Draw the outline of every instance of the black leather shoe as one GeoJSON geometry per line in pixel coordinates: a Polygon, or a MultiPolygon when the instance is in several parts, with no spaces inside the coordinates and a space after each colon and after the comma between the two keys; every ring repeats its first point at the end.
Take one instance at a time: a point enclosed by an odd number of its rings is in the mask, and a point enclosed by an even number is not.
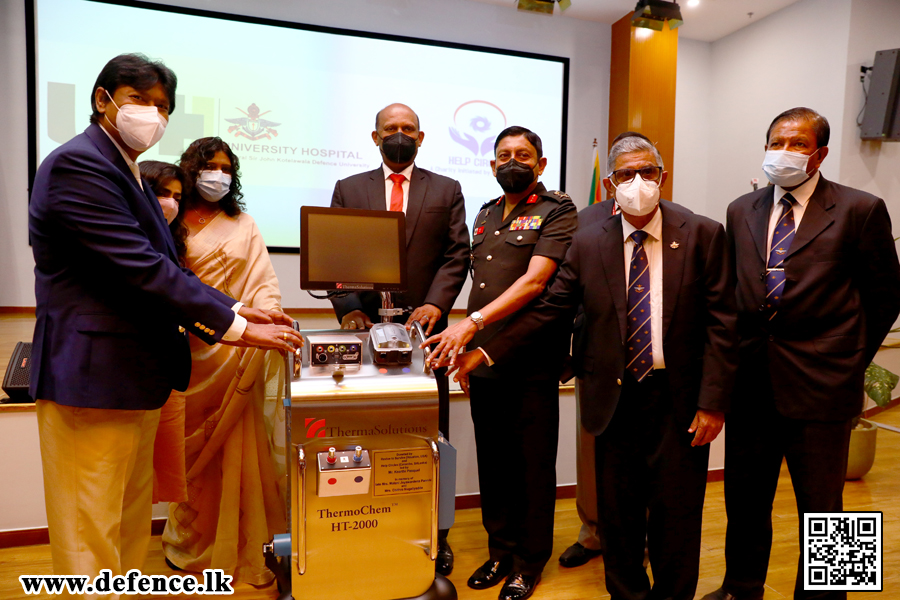
{"type": "Polygon", "coordinates": [[[581,566],[585,564],[592,559],[601,555],[603,551],[599,550],[588,549],[578,542],[576,542],[562,553],[559,558],[560,565],[566,568],[571,568],[581,566]]]}
{"type": "Polygon", "coordinates": [[[439,546],[435,563],[436,572],[445,576],[449,576],[452,572],[454,564],[454,554],[446,539],[447,538],[439,538],[439,546]]]}
{"type": "Polygon", "coordinates": [[[487,589],[501,582],[511,571],[512,563],[511,557],[506,557],[499,561],[488,560],[471,575],[466,584],[471,588],[476,589],[487,589]]]}
{"type": "Polygon", "coordinates": [[[525,575],[521,573],[513,573],[509,575],[499,595],[499,600],[525,600],[531,596],[540,580],[540,575],[525,575]]]}
{"type": "Polygon", "coordinates": [[[725,591],[722,587],[706,595],[700,600],[763,600],[763,592],[743,594],[735,595],[725,591]]]}

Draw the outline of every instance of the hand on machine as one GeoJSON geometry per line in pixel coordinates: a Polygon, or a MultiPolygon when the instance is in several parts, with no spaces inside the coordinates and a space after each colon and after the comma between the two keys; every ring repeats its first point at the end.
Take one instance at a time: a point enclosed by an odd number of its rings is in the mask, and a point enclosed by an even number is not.
{"type": "Polygon", "coordinates": [[[303,344],[303,337],[292,327],[293,319],[281,311],[257,309],[242,305],[238,312],[239,315],[247,319],[247,326],[241,338],[231,342],[222,341],[222,344],[245,347],[251,347],[255,346],[261,349],[271,349],[298,354],[303,344]]]}

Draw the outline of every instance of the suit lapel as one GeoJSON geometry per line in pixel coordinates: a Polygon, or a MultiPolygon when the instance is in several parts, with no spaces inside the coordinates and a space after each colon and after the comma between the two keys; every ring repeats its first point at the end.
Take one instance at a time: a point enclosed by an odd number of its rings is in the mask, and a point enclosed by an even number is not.
{"type": "Polygon", "coordinates": [[[144,194],[150,204],[151,208],[155,214],[160,231],[160,235],[163,239],[170,258],[178,264],[177,253],[172,236],[158,200],[148,184],[142,180],[142,186],[144,189],[144,194]]]}
{"type": "Polygon", "coordinates": [[[774,196],[774,186],[768,186],[762,195],[754,204],[752,212],[747,215],[746,222],[750,230],[752,238],[755,242],[759,255],[764,265],[768,259],[766,255],[769,241],[768,239],[768,227],[771,207],[774,196]]]}
{"type": "Polygon", "coordinates": [[[620,214],[610,218],[602,225],[604,231],[597,237],[598,256],[603,258],[599,261],[604,271],[611,296],[617,313],[620,330],[620,339],[624,342],[626,338],[627,299],[625,282],[624,241],[620,214]]]}
{"type": "Polygon", "coordinates": [[[410,176],[409,191],[406,212],[406,243],[409,244],[418,221],[420,212],[425,201],[428,181],[425,175],[421,170],[414,166],[410,176]]]}
{"type": "Polygon", "coordinates": [[[685,259],[687,252],[686,247],[689,241],[689,231],[684,228],[685,221],[681,215],[669,209],[665,203],[660,203],[663,220],[662,230],[663,284],[663,309],[662,332],[664,340],[672,319],[682,283],[685,259]]]}
{"type": "Polygon", "coordinates": [[[90,138],[104,157],[116,166],[129,183],[134,194],[140,197],[144,196],[144,190],[138,184],[132,172],[125,161],[121,153],[109,137],[101,130],[101,126],[94,124],[89,127],[85,130],[85,134],[90,138]]]}
{"type": "Polygon", "coordinates": [[[157,198],[143,181],[139,184],[119,151],[107,135],[101,130],[99,125],[92,125],[85,132],[97,147],[103,156],[115,165],[121,172],[131,187],[135,205],[132,211],[135,218],[144,229],[151,243],[155,247],[154,240],[162,239],[164,248],[157,248],[157,251],[168,253],[169,258],[177,263],[177,256],[172,238],[157,198]],[[155,230],[147,232],[148,218],[136,212],[145,208],[151,212],[149,216],[155,230]]]}
{"type": "Polygon", "coordinates": [[[809,200],[798,228],[785,259],[795,254],[832,224],[834,220],[827,211],[834,206],[834,200],[830,192],[830,185],[821,175],[815,190],[809,200]]]}
{"type": "Polygon", "coordinates": [[[368,208],[371,210],[387,210],[385,191],[385,179],[382,167],[370,172],[370,179],[367,186],[367,194],[368,208]]]}

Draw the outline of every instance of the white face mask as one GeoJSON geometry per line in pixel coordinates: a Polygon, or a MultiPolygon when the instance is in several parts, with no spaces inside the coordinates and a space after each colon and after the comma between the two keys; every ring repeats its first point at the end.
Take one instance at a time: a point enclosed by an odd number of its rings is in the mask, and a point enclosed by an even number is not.
{"type": "Polygon", "coordinates": [[[635,174],[634,180],[615,187],[615,198],[622,211],[633,216],[644,216],[652,212],[659,203],[660,193],[657,181],[645,181],[639,174],[635,174]]]}
{"type": "Polygon", "coordinates": [[[177,215],[179,209],[179,205],[178,201],[171,197],[158,197],[158,200],[161,206],[163,214],[166,219],[168,224],[171,224],[177,215]]]}
{"type": "Polygon", "coordinates": [[[225,173],[221,171],[204,170],[200,172],[195,185],[203,199],[209,202],[217,202],[223,198],[229,191],[232,179],[231,175],[225,173]]]}
{"type": "Polygon", "coordinates": [[[770,182],[781,187],[790,187],[799,185],[810,178],[806,171],[809,159],[816,153],[809,155],[797,152],[782,150],[770,150],[766,152],[762,168],[770,182]]]}
{"type": "Polygon", "coordinates": [[[146,151],[157,143],[164,135],[167,123],[166,119],[161,115],[156,107],[131,104],[125,104],[120,107],[115,103],[107,90],[107,96],[117,109],[116,124],[109,120],[108,116],[104,115],[111,126],[119,132],[124,143],[131,148],[140,152],[146,151]]]}

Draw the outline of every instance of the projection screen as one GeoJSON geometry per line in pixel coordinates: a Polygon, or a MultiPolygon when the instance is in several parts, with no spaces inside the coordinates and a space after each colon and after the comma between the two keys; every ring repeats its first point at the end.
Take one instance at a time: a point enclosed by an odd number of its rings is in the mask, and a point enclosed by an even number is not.
{"type": "Polygon", "coordinates": [[[336,180],[379,167],[382,158],[371,138],[376,111],[393,102],[407,103],[418,113],[425,136],[416,165],[461,181],[469,227],[480,205],[502,193],[490,171],[494,138],[507,125],[522,125],[540,134],[549,164],[541,179],[549,189],[564,188],[568,59],[427,40],[311,26],[296,23],[137,2],[122,3],[81,0],[29,0],[34,2],[31,141],[33,166],[89,125],[90,97],[96,76],[111,57],[134,51],[165,62],[178,76],[177,105],[161,142],[138,159],[176,162],[191,140],[216,135],[228,142],[241,161],[241,178],[247,210],[254,217],[270,250],[298,252],[300,205],[329,206],[336,180]]]}

